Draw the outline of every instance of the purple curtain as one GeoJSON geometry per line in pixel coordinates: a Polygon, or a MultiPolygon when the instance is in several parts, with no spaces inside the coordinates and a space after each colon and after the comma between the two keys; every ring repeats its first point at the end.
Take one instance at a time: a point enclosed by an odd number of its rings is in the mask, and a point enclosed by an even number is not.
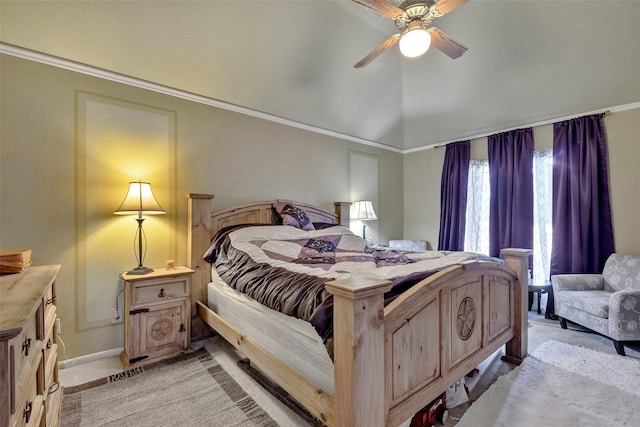
{"type": "Polygon", "coordinates": [[[464,247],[468,177],[470,158],[470,140],[447,144],[441,180],[441,204],[440,227],[438,249],[443,250],[462,251],[464,247]]]}
{"type": "Polygon", "coordinates": [[[533,133],[532,128],[510,131],[494,135],[488,136],[488,155],[491,193],[490,198],[490,255],[498,257],[501,249],[511,247],[531,249],[533,245],[533,133]]]}
{"type": "Polygon", "coordinates": [[[600,273],[608,256],[614,252],[614,241],[609,193],[607,149],[606,136],[602,114],[573,119],[554,124],[553,159],[553,241],[550,270],[551,275],[567,273],[600,273]]]}

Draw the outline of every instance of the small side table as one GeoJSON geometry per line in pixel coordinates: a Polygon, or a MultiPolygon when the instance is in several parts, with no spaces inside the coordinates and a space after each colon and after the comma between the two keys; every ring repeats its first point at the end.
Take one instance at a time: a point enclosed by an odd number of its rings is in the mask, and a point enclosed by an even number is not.
{"type": "Polygon", "coordinates": [[[130,275],[125,272],[120,275],[124,283],[124,350],[121,354],[121,361],[124,369],[152,362],[183,353],[189,349],[190,341],[190,295],[191,289],[190,278],[193,271],[186,267],[176,267],[172,269],[158,268],[146,275],[130,275]]]}
{"type": "Polygon", "coordinates": [[[549,281],[542,283],[534,283],[530,279],[528,286],[528,291],[529,295],[528,302],[528,310],[531,311],[533,302],[533,294],[537,292],[537,313],[542,315],[541,306],[541,294],[547,294],[552,292],[552,286],[549,281]]]}

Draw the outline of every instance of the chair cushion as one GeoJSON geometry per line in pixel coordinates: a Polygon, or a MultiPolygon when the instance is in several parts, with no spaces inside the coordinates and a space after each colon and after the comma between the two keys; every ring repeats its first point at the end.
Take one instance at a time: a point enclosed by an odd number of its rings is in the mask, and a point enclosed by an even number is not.
{"type": "Polygon", "coordinates": [[[558,302],[565,305],[594,315],[600,317],[605,318],[609,318],[609,300],[612,293],[607,291],[595,290],[597,291],[559,291],[555,296],[558,302]]]}
{"type": "Polygon", "coordinates": [[[389,240],[389,247],[403,250],[418,251],[427,251],[427,242],[424,240],[389,240]]]}
{"type": "Polygon", "coordinates": [[[605,283],[605,290],[612,291],[618,291],[628,289],[635,289],[640,290],[640,257],[630,255],[626,255],[614,253],[607,260],[602,273],[605,283]]]}

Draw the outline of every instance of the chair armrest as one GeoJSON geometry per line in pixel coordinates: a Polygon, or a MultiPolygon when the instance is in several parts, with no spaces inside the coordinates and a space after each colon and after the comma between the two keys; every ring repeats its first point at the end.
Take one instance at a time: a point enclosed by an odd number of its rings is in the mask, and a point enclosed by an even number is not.
{"type": "Polygon", "coordinates": [[[555,275],[551,276],[551,279],[554,292],[565,291],[577,291],[600,290],[604,290],[604,280],[602,274],[562,274],[560,275],[555,275]]]}
{"type": "Polygon", "coordinates": [[[612,310],[620,312],[635,312],[637,317],[640,313],[640,290],[632,289],[613,292],[609,302],[609,306],[610,314],[612,310]]]}
{"type": "Polygon", "coordinates": [[[610,335],[613,339],[622,340],[640,340],[640,290],[631,289],[614,292],[611,296],[609,302],[609,327],[610,335]]]}

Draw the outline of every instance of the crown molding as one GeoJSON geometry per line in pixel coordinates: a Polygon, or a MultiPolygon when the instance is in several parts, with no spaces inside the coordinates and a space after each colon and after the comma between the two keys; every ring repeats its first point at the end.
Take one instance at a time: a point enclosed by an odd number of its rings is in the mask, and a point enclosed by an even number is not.
{"type": "Polygon", "coordinates": [[[548,125],[560,121],[568,120],[586,115],[609,112],[613,113],[640,108],[640,102],[631,103],[603,109],[550,119],[538,122],[455,139],[409,149],[401,149],[377,142],[330,130],[288,119],[193,93],[89,65],[59,57],[0,42],[0,54],[5,54],[84,74],[103,79],[198,103],[262,119],[295,128],[397,153],[404,155],[440,147],[455,142],[463,140],[475,140],[499,133],[526,127],[536,127],[548,125]]]}
{"type": "Polygon", "coordinates": [[[450,143],[467,140],[475,140],[500,133],[518,129],[531,127],[532,128],[544,126],[559,122],[584,116],[602,113],[606,115],[610,115],[614,113],[619,112],[636,109],[640,108],[640,102],[633,103],[597,110],[566,116],[559,117],[538,122],[489,132],[466,137],[462,137],[457,139],[429,145],[404,150],[402,154],[407,154],[445,146],[450,143]]]}
{"type": "Polygon", "coordinates": [[[377,142],[330,130],[288,119],[193,93],[145,80],[63,58],[0,42],[0,54],[5,54],[24,59],[107,80],[198,103],[277,123],[283,125],[356,143],[402,154],[403,150],[377,142]]]}

